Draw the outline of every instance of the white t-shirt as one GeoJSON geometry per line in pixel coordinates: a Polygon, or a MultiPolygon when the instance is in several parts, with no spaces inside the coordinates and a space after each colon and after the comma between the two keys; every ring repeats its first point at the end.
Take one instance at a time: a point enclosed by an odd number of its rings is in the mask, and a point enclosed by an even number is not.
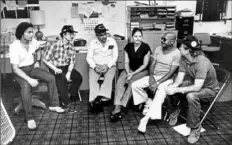
{"type": "Polygon", "coordinates": [[[11,44],[10,45],[9,54],[10,58],[10,62],[11,64],[15,64],[19,66],[20,67],[32,65],[34,62],[34,54],[37,49],[39,45],[37,40],[33,38],[31,42],[29,44],[29,48],[27,52],[26,48],[21,44],[20,40],[16,40],[11,44]]]}
{"type": "Polygon", "coordinates": [[[181,56],[179,49],[176,48],[172,51],[167,54],[164,54],[162,50],[162,49],[161,45],[160,47],[157,47],[153,55],[153,58],[157,61],[154,69],[154,75],[162,77],[167,74],[170,70],[171,67],[174,66],[179,66],[179,63],[181,56]]]}

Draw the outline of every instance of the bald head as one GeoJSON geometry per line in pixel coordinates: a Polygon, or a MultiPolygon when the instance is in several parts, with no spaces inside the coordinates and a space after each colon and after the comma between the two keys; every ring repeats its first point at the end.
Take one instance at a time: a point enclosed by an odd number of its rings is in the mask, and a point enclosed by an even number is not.
{"type": "Polygon", "coordinates": [[[176,33],[172,32],[166,32],[164,35],[164,37],[170,40],[176,40],[176,33]]]}

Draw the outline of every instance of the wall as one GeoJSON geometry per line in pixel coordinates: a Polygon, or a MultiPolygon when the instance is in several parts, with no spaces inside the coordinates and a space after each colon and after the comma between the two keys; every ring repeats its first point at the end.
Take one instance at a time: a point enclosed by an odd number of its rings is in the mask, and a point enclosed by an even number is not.
{"type": "MultiPolygon", "coordinates": [[[[232,31],[232,24],[230,19],[229,21],[227,21],[225,25],[224,21],[210,22],[195,22],[194,25],[194,33],[199,32],[206,32],[211,34],[214,33],[223,33],[232,31]]],[[[163,1],[157,1],[162,4],[172,5],[176,5],[177,6],[177,10],[180,10],[188,8],[188,9],[192,10],[193,14],[195,14],[196,8],[196,1],[167,1],[161,2],[163,1]]],[[[226,15],[227,18],[231,18],[232,16],[231,8],[232,6],[232,1],[230,0],[228,0],[227,10],[226,15]]]]}
{"type": "MultiPolygon", "coordinates": [[[[95,34],[85,34],[84,31],[84,26],[79,18],[71,18],[71,10],[72,1],[42,1],[42,0],[38,3],[40,4],[40,9],[45,11],[45,25],[41,27],[41,31],[43,32],[45,36],[52,35],[59,35],[60,32],[63,25],[68,24],[73,25],[75,30],[79,32],[76,36],[76,38],[83,38],[87,40],[91,39],[94,35],[95,34]]],[[[115,22],[107,22],[103,19],[100,20],[101,23],[102,21],[107,28],[108,28],[110,33],[113,34],[125,35],[126,30],[126,26],[125,17],[126,17],[125,12],[125,1],[117,1],[116,7],[114,9],[117,14],[115,18],[115,22]]],[[[30,19],[1,19],[1,30],[8,28],[16,27],[20,22],[26,21],[30,22],[30,19]]],[[[36,31],[36,26],[34,29],[35,33],[36,31]]]]}
{"type": "MultiPolygon", "coordinates": [[[[51,35],[58,35],[63,25],[68,24],[73,25],[75,29],[79,32],[75,38],[83,38],[88,40],[92,38],[94,35],[84,34],[84,26],[81,22],[79,18],[71,18],[70,9],[73,1],[44,1],[40,0],[40,9],[45,11],[45,17],[46,25],[41,28],[41,30],[46,36],[51,35]]],[[[115,19],[116,22],[112,22],[108,23],[106,21],[102,20],[106,26],[111,34],[115,34],[126,35],[126,7],[135,3],[132,1],[117,1],[117,4],[115,8],[115,12],[117,13],[117,17],[115,19]]],[[[231,31],[231,21],[227,21],[225,25],[223,21],[218,22],[196,22],[194,25],[194,32],[207,32],[211,34],[214,33],[221,33],[231,31]]],[[[178,10],[187,8],[191,10],[195,13],[196,1],[169,1],[156,1],[160,5],[176,5],[178,10]]],[[[20,22],[25,21],[31,21],[28,19],[1,19],[1,29],[16,27],[20,22]]],[[[232,1],[228,1],[227,17],[231,19],[231,5],[232,1]]],[[[36,32],[36,27],[35,30],[36,32]]]]}

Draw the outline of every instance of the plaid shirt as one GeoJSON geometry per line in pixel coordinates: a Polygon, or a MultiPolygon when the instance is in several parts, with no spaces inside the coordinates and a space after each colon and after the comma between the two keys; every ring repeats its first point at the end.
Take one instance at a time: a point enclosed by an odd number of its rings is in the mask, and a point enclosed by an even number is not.
{"type": "Polygon", "coordinates": [[[71,43],[64,45],[62,40],[60,40],[55,43],[50,46],[52,47],[48,47],[45,51],[44,55],[44,59],[49,62],[50,62],[57,67],[69,65],[71,63],[75,63],[75,55],[76,55],[74,46],[71,43]]]}

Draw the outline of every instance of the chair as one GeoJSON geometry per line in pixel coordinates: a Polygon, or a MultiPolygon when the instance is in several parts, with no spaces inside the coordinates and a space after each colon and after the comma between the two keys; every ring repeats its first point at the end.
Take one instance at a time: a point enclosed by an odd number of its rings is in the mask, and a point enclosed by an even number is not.
{"type": "MultiPolygon", "coordinates": [[[[206,117],[209,112],[219,97],[220,95],[221,97],[221,92],[222,92],[224,88],[227,84],[229,82],[230,76],[230,72],[225,69],[219,67],[215,67],[216,73],[217,73],[217,77],[220,87],[220,89],[216,96],[210,104],[210,105],[206,111],[207,112],[205,112],[201,110],[201,113],[205,114],[204,115],[202,119],[201,120],[200,124],[202,124],[206,117]]],[[[213,121],[209,119],[210,122],[218,129],[219,129],[219,127],[215,125],[213,121]]]]}
{"type": "MultiPolygon", "coordinates": [[[[40,88],[44,85],[45,85],[44,83],[40,83],[37,87],[33,87],[32,90],[32,106],[38,107],[46,110],[46,106],[44,102],[43,104],[43,102],[39,100],[39,96],[34,93],[39,92],[39,90],[41,90],[40,88]]],[[[17,103],[19,104],[15,107],[14,112],[16,115],[20,115],[20,111],[23,109],[23,105],[21,99],[22,98],[17,97],[19,98],[15,98],[14,101],[16,103],[17,103]]],[[[14,80],[13,80],[14,82],[16,81],[14,80]]]]}
{"type": "Polygon", "coordinates": [[[0,144],[2,145],[6,145],[13,141],[14,137],[15,137],[16,133],[15,129],[7,113],[2,101],[2,98],[0,98],[1,108],[1,140],[0,144]]]}
{"type": "MultiPolygon", "coordinates": [[[[200,122],[201,125],[206,118],[209,112],[210,111],[217,100],[221,95],[221,94],[223,91],[223,90],[229,81],[230,77],[230,72],[223,68],[222,68],[215,66],[215,68],[217,76],[217,81],[218,79],[220,89],[215,98],[213,98],[212,102],[210,102],[209,106],[206,110],[206,111],[201,110],[201,113],[203,116],[200,122]]],[[[213,124],[216,129],[220,129],[219,128],[210,118],[207,118],[209,121],[210,122],[213,124]]],[[[178,115],[185,120],[187,119],[182,115],[178,115]]],[[[164,118],[165,121],[167,116],[167,111],[164,118]]],[[[180,104],[180,100],[177,104],[178,105],[180,104]]]]}
{"type": "MultiPolygon", "coordinates": [[[[199,40],[200,44],[200,49],[205,52],[206,56],[207,56],[207,54],[211,52],[215,52],[220,51],[221,40],[220,42],[219,40],[219,44],[218,42],[217,46],[213,46],[211,40],[210,35],[207,33],[195,33],[194,36],[199,40]]],[[[213,63],[213,65],[218,66],[220,65],[217,63],[213,63]]]]}
{"type": "Polygon", "coordinates": [[[219,46],[213,46],[211,40],[210,35],[207,33],[195,33],[194,35],[200,42],[200,46],[202,50],[208,52],[212,52],[219,51],[220,49],[220,41],[218,45],[219,46]]]}

